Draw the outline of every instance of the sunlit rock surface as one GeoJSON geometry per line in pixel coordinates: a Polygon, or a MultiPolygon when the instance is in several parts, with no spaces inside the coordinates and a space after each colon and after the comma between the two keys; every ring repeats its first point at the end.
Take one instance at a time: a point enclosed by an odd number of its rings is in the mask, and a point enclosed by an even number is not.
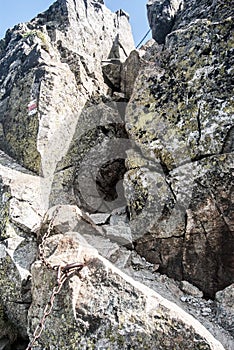
{"type": "Polygon", "coordinates": [[[34,331],[48,311],[52,291],[65,273],[70,274],[55,299],[34,349],[179,349],[233,349],[233,161],[232,23],[230,2],[220,1],[148,1],[149,20],[154,38],[139,50],[135,50],[127,13],[122,10],[113,13],[105,7],[103,0],[58,0],[46,11],[27,23],[15,25],[0,42],[0,322],[0,350],[24,350],[34,338],[34,331]]]}

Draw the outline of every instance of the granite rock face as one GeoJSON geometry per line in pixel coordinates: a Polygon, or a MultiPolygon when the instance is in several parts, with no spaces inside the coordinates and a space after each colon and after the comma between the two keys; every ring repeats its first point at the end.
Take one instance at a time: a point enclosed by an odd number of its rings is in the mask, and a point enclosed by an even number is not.
{"type": "Polygon", "coordinates": [[[229,17],[233,16],[232,5],[232,0],[196,0],[191,1],[183,0],[183,10],[177,12],[175,19],[175,23],[173,29],[177,29],[182,28],[190,23],[199,19],[207,19],[214,22],[223,20],[229,17]]]}
{"type": "MultiPolygon", "coordinates": [[[[125,191],[131,214],[132,233],[138,240],[136,244],[136,250],[152,263],[159,264],[160,271],[180,280],[185,279],[194,284],[207,295],[213,296],[217,290],[222,289],[233,282],[233,220],[233,91],[232,87],[233,71],[233,41],[232,20],[228,6],[224,5],[218,21],[218,11],[221,1],[213,2],[212,11],[206,12],[206,1],[186,2],[170,33],[166,36],[163,48],[153,43],[148,50],[153,54],[154,59],[144,66],[138,76],[132,96],[127,108],[126,125],[129,134],[140,148],[141,152],[129,154],[128,161],[129,170],[125,177],[125,191]]],[[[151,23],[157,30],[157,23],[151,23]]]]}
{"type": "Polygon", "coordinates": [[[231,51],[232,47],[230,8],[221,1],[149,1],[148,6],[150,23],[155,37],[139,50],[135,50],[128,15],[122,9],[113,14],[105,6],[103,0],[58,0],[46,11],[27,23],[14,26],[0,43],[0,350],[22,350],[32,341],[35,350],[52,349],[189,349],[233,349],[233,308],[231,304],[233,275],[233,116],[231,51]],[[34,331],[44,317],[46,321],[40,337],[34,340],[34,331]],[[204,300],[203,295],[217,298],[213,300],[204,300]],[[208,3],[209,13],[202,11],[208,3]]]}
{"type": "Polygon", "coordinates": [[[160,44],[164,44],[167,35],[173,31],[187,26],[198,19],[207,19],[213,21],[220,21],[233,15],[232,6],[233,5],[232,0],[224,1],[226,0],[194,0],[190,1],[186,0],[148,0],[147,7],[149,24],[152,30],[152,37],[160,44]]]}
{"type": "Polygon", "coordinates": [[[101,62],[109,57],[113,47],[117,46],[120,61],[125,60],[134,48],[128,17],[123,11],[113,14],[100,1],[68,1],[62,0],[53,4],[48,11],[41,14],[29,23],[16,26],[13,31],[9,30],[1,43],[0,53],[1,91],[0,107],[1,111],[1,148],[8,154],[16,159],[23,165],[33,171],[48,176],[53,172],[57,163],[65,153],[68,147],[81,112],[88,98],[95,94],[103,94],[106,90],[102,72],[101,62]],[[57,139],[57,144],[51,156],[51,147],[57,139]]]}

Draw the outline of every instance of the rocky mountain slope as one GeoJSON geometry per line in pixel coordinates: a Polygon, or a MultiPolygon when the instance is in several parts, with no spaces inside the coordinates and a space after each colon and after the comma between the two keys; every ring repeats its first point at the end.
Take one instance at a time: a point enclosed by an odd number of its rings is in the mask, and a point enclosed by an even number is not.
{"type": "Polygon", "coordinates": [[[233,84],[233,32],[232,1],[187,0],[148,0],[147,9],[153,38],[137,51],[134,46],[128,15],[122,9],[113,14],[106,8],[103,0],[57,0],[49,9],[32,20],[9,29],[0,46],[0,350],[47,349],[233,349],[233,295],[234,291],[233,238],[233,84]]]}

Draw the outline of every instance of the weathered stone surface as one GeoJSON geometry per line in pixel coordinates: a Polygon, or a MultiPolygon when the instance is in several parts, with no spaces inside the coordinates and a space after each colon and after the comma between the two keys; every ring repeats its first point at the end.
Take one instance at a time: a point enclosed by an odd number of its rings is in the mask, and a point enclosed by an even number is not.
{"type": "Polygon", "coordinates": [[[106,231],[106,235],[111,241],[116,242],[120,245],[124,245],[122,246],[128,245],[132,246],[132,238],[131,227],[130,229],[129,225],[124,225],[124,223],[120,224],[111,226],[104,226],[104,228],[106,231]]]}
{"type": "Polygon", "coordinates": [[[5,228],[9,222],[18,227],[21,231],[30,232],[36,232],[40,227],[44,215],[48,208],[48,200],[49,192],[46,186],[47,182],[43,178],[37,177],[21,166],[8,156],[1,151],[0,156],[0,214],[1,222],[0,231],[1,239],[8,238],[5,228]]]}
{"type": "Polygon", "coordinates": [[[29,282],[30,274],[30,267],[33,261],[35,261],[37,250],[36,243],[31,240],[20,237],[12,230],[12,236],[0,245],[1,252],[0,267],[0,278],[1,301],[4,305],[6,315],[11,322],[12,325],[17,329],[16,334],[19,334],[23,338],[27,338],[27,316],[28,308],[31,302],[30,280],[29,282]]]}
{"type": "Polygon", "coordinates": [[[173,27],[177,13],[181,10],[183,6],[184,0],[149,0],[147,4],[147,8],[149,23],[152,30],[152,35],[155,40],[160,44],[166,43],[165,42],[166,35],[170,33],[173,27]]]}
{"type": "Polygon", "coordinates": [[[223,290],[216,293],[215,298],[215,299],[225,307],[227,307],[233,310],[234,310],[234,283],[223,290]]]}
{"type": "MultiPolygon", "coordinates": [[[[50,205],[57,202],[53,199],[60,193],[66,193],[61,182],[54,186],[51,194],[51,185],[57,164],[68,149],[77,125],[83,135],[85,128],[77,121],[87,100],[93,95],[100,96],[108,91],[103,79],[101,61],[109,57],[115,43],[121,61],[125,60],[134,46],[127,15],[123,11],[113,14],[104,5],[102,1],[66,1],[60,0],[53,4],[48,11],[44,12],[28,23],[15,26],[13,30],[9,30],[0,45],[0,146],[3,151],[0,155],[1,197],[0,209],[1,259],[1,271],[0,294],[6,315],[17,329],[18,336],[27,339],[27,312],[30,301],[30,265],[35,259],[37,252],[36,234],[40,228],[45,213],[50,205]],[[25,167],[43,176],[37,177],[15,162],[7,154],[13,157],[25,167]]],[[[75,229],[77,225],[87,233],[102,233],[101,228],[93,229],[90,224],[77,218],[77,207],[61,207],[59,212],[60,220],[57,229],[75,229]],[[71,215],[75,209],[75,217],[71,215]]],[[[73,202],[64,194],[64,204],[73,202]]],[[[2,332],[1,337],[7,335],[11,343],[10,334],[2,332]]],[[[93,141],[98,137],[94,134],[93,141]]],[[[49,219],[53,208],[48,214],[49,219]]],[[[63,202],[60,197],[59,204],[63,202]]],[[[14,350],[18,345],[14,344],[14,350]]]]}
{"type": "MultiPolygon", "coordinates": [[[[171,32],[166,38],[165,47],[155,52],[151,45],[149,49],[155,60],[143,66],[135,83],[133,94],[127,108],[126,125],[130,137],[139,145],[141,152],[129,153],[127,164],[129,170],[125,177],[125,191],[130,212],[133,237],[141,239],[136,244],[137,251],[153,263],[160,265],[159,271],[174,277],[187,280],[212,297],[218,289],[222,289],[233,282],[233,262],[232,253],[234,244],[233,235],[233,135],[233,95],[231,86],[232,74],[232,48],[233,44],[232,19],[228,17],[229,11],[222,11],[219,21],[213,14],[208,15],[209,19],[197,19],[194,14],[198,12],[199,1],[185,4],[186,17],[191,9],[191,22],[185,22],[183,28],[171,32]]],[[[204,17],[206,10],[199,7],[204,17]]],[[[218,16],[217,8],[213,11],[218,16]]]]}
{"type": "Polygon", "coordinates": [[[115,91],[119,92],[120,90],[121,78],[121,68],[122,68],[121,64],[107,63],[105,64],[103,64],[102,69],[104,77],[104,79],[107,84],[111,89],[113,92],[115,91]]]}
{"type": "Polygon", "coordinates": [[[183,1],[183,10],[178,13],[176,17],[175,24],[172,30],[176,29],[181,28],[198,19],[207,19],[214,22],[219,21],[226,19],[231,16],[233,16],[232,9],[232,0],[196,0],[191,2],[187,1],[183,1]]]}
{"type": "Polygon", "coordinates": [[[126,149],[132,146],[127,137],[121,112],[126,106],[126,102],[122,103],[97,101],[96,103],[88,105],[83,110],[67,155],[58,164],[52,186],[51,198],[50,204],[61,204],[60,192],[64,198],[64,204],[74,202],[83,209],[92,213],[98,212],[111,213],[113,209],[117,208],[126,204],[123,192],[122,180],[124,175],[125,169],[124,159],[126,158],[126,149]],[[57,202],[59,197],[59,203],[57,202]]]}
{"type": "Polygon", "coordinates": [[[0,328],[0,337],[7,336],[10,343],[14,343],[17,336],[27,340],[27,314],[29,306],[31,302],[30,281],[30,266],[35,259],[37,254],[37,246],[35,237],[32,233],[37,231],[41,224],[46,204],[41,198],[40,179],[35,177],[26,170],[13,161],[10,157],[1,152],[0,169],[0,198],[1,196],[0,212],[0,304],[3,305],[5,320],[0,328]]]}
{"type": "Polygon", "coordinates": [[[180,167],[170,172],[170,183],[167,182],[167,178],[155,172],[150,172],[145,168],[129,171],[132,177],[128,174],[125,181],[126,193],[129,198],[129,205],[133,212],[130,224],[133,236],[139,239],[136,245],[136,250],[154,264],[159,264],[161,272],[168,273],[171,277],[190,281],[206,293],[213,295],[219,289],[231,283],[233,276],[233,264],[232,260],[233,244],[232,232],[233,228],[233,204],[231,198],[232,187],[233,155],[223,155],[218,157],[214,157],[180,167]],[[139,172],[144,180],[143,186],[140,181],[139,172]],[[144,236],[145,231],[149,234],[144,236]]]}
{"type": "Polygon", "coordinates": [[[184,293],[197,297],[203,297],[203,293],[197,288],[186,281],[181,281],[180,286],[180,287],[184,293]]]}
{"type": "Polygon", "coordinates": [[[225,329],[234,337],[234,287],[234,283],[223,290],[216,293],[215,298],[217,302],[217,311],[216,315],[217,319],[217,323],[219,323],[225,329]]]}
{"type": "MultiPolygon", "coordinates": [[[[219,23],[198,22],[185,30],[172,33],[167,40],[166,50],[161,54],[161,65],[149,65],[138,78],[137,85],[133,96],[136,100],[140,97],[140,101],[134,104],[134,98],[128,108],[127,126],[134,137],[148,155],[160,160],[170,170],[175,166],[199,157],[222,153],[233,124],[231,82],[230,60],[232,41],[231,25],[233,21],[229,20],[219,23]],[[215,35],[216,31],[228,40],[219,40],[215,35]],[[207,56],[206,52],[207,44],[212,49],[207,56]]],[[[232,148],[228,151],[228,146],[226,152],[231,152],[232,148]]]]}
{"type": "Polygon", "coordinates": [[[38,173],[42,172],[45,176],[50,176],[53,172],[57,163],[66,152],[73,135],[79,115],[87,100],[93,94],[105,93],[106,89],[102,74],[101,61],[107,58],[117,37],[119,45],[126,58],[134,47],[133,41],[127,15],[123,11],[113,14],[100,2],[88,0],[88,1],[59,0],[46,11],[27,24],[16,26],[13,31],[9,30],[1,43],[0,61],[1,101],[1,110],[0,121],[2,128],[1,148],[28,168],[38,173]]]}
{"type": "Polygon", "coordinates": [[[129,222],[129,220],[126,206],[120,208],[118,208],[112,211],[109,222],[111,226],[112,225],[116,225],[120,224],[120,225],[124,224],[128,224],[129,222]]]}
{"type": "Polygon", "coordinates": [[[203,290],[206,297],[213,295],[233,282],[233,149],[232,50],[232,22],[230,9],[221,1],[186,1],[179,11],[179,1],[153,1],[162,7],[158,23],[164,23],[163,46],[151,40],[137,52],[134,48],[127,14],[120,9],[115,15],[105,8],[103,0],[58,0],[45,12],[26,24],[21,24],[9,31],[0,43],[0,149],[0,185],[0,350],[23,350],[42,316],[44,307],[57,280],[56,269],[72,273],[55,299],[52,311],[46,321],[46,325],[35,349],[128,349],[233,349],[233,311],[231,305],[232,292],[228,289],[217,295],[217,300],[204,300],[196,288],[203,290]],[[86,265],[79,273],[69,269],[73,263],[86,265]],[[168,277],[184,281],[180,290],[180,283],[168,277]],[[206,3],[209,7],[209,13],[203,10],[206,3]],[[55,266],[51,269],[46,258],[55,266]],[[170,303],[160,295],[177,304],[170,303]],[[187,314],[192,314],[198,321],[187,314]]]}
{"type": "Polygon", "coordinates": [[[8,349],[11,342],[12,343],[13,343],[17,337],[17,332],[15,328],[12,325],[7,318],[5,314],[3,304],[2,306],[2,302],[0,305],[0,333],[1,337],[0,342],[0,349],[3,350],[7,348],[8,345],[8,349]]]}
{"type": "MultiPolygon", "coordinates": [[[[56,347],[74,349],[102,348],[121,349],[126,349],[130,346],[134,348],[161,349],[185,349],[189,347],[193,349],[223,349],[222,345],[218,342],[194,319],[186,314],[174,304],[167,301],[156,293],[125,275],[103,258],[99,256],[95,250],[87,245],[77,233],[68,233],[63,236],[54,236],[47,241],[48,247],[54,246],[53,252],[48,261],[56,264],[60,261],[65,264],[73,262],[72,258],[79,252],[77,259],[86,261],[86,266],[81,273],[81,279],[77,276],[71,277],[64,286],[63,290],[56,300],[56,309],[47,320],[47,326],[38,341],[38,349],[46,347],[56,347]],[[118,297],[121,292],[121,299],[118,297]]],[[[43,309],[50,294],[50,286],[56,283],[56,277],[47,270],[37,260],[32,267],[33,283],[32,289],[33,300],[29,313],[29,328],[31,333],[39,321],[38,316],[42,314],[43,309]]]]}
{"type": "Polygon", "coordinates": [[[61,205],[55,206],[50,208],[47,213],[42,225],[40,234],[43,234],[47,230],[49,222],[53,220],[53,231],[61,233],[65,233],[69,231],[76,231],[78,230],[84,234],[89,234],[100,235],[104,236],[105,233],[102,228],[96,225],[87,213],[81,211],[77,206],[73,205],[61,205]]]}
{"type": "Polygon", "coordinates": [[[129,100],[132,94],[135,82],[136,79],[139,73],[139,70],[141,66],[142,60],[140,57],[139,52],[135,50],[133,50],[130,54],[126,61],[123,63],[121,73],[121,91],[124,92],[126,99],[128,99],[129,100]]]}
{"type": "Polygon", "coordinates": [[[147,4],[147,8],[149,23],[152,30],[152,37],[160,44],[164,44],[167,35],[175,30],[183,28],[189,25],[196,20],[204,19],[216,22],[217,21],[221,21],[233,15],[232,10],[232,0],[224,1],[226,0],[196,0],[192,1],[180,0],[149,0],[147,4]]]}
{"type": "Polygon", "coordinates": [[[100,214],[98,213],[96,214],[91,214],[90,217],[94,222],[94,223],[98,225],[99,224],[105,224],[108,220],[110,216],[110,214],[107,214],[103,213],[105,214],[100,213],[100,214]]]}

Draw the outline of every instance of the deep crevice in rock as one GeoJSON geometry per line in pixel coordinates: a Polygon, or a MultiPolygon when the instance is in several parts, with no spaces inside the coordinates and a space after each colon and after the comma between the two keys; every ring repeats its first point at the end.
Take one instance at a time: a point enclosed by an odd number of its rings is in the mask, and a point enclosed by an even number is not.
{"type": "Polygon", "coordinates": [[[84,210],[91,213],[100,212],[109,212],[119,207],[126,205],[126,200],[124,195],[123,178],[127,170],[125,166],[125,159],[127,158],[126,151],[129,144],[128,140],[128,136],[126,132],[124,123],[120,123],[116,124],[109,124],[101,126],[92,131],[93,136],[89,133],[83,136],[81,142],[86,145],[85,137],[90,145],[93,143],[91,150],[91,157],[95,158],[94,163],[85,157],[78,162],[73,183],[73,189],[78,206],[84,210]],[[104,148],[99,149],[103,144],[104,148]],[[83,177],[85,184],[81,180],[83,177]]]}
{"type": "Polygon", "coordinates": [[[114,200],[119,196],[123,197],[124,190],[123,185],[119,182],[124,179],[123,178],[127,170],[125,166],[125,159],[115,159],[117,160],[110,161],[105,164],[103,164],[98,173],[96,179],[97,189],[101,197],[102,198],[106,201],[110,202],[114,200]],[[116,189],[117,184],[121,184],[120,185],[117,192],[117,187],[116,189]]]}
{"type": "Polygon", "coordinates": [[[29,342],[29,337],[28,339],[24,339],[20,337],[18,337],[15,342],[11,345],[9,345],[9,347],[3,349],[6,350],[25,350],[29,342]]]}

